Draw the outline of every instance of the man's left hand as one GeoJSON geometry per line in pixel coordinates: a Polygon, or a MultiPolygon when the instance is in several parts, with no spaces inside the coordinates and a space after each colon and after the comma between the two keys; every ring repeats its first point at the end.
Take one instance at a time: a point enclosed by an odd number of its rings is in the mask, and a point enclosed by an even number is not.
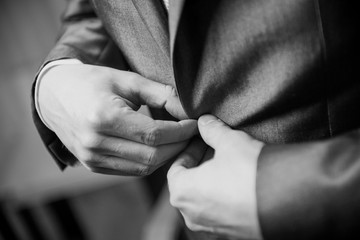
{"type": "Polygon", "coordinates": [[[205,143],[214,149],[215,153],[211,159],[197,166],[203,157],[206,145],[199,139],[192,142],[173,164],[168,173],[168,179],[171,205],[179,209],[185,220],[187,226],[194,231],[203,231],[243,239],[262,239],[257,215],[256,194],[256,181],[257,159],[264,144],[241,131],[233,130],[220,120],[211,115],[203,115],[198,122],[200,133],[205,143]]]}

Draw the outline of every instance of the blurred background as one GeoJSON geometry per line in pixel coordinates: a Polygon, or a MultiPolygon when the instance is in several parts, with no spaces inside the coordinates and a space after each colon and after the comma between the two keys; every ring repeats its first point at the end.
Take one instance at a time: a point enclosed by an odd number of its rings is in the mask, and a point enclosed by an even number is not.
{"type": "Polygon", "coordinates": [[[66,4],[66,0],[0,0],[0,7],[0,240],[15,239],[34,239],[38,240],[47,239],[100,239],[105,240],[117,239],[132,240],[142,239],[171,240],[169,233],[176,231],[171,223],[171,209],[169,209],[166,193],[161,193],[161,188],[149,191],[148,183],[155,180],[102,175],[91,173],[81,168],[66,169],[63,173],[58,168],[47,152],[40,139],[32,122],[30,104],[30,90],[35,74],[43,59],[54,44],[60,24],[60,16],[66,4]],[[157,194],[161,194],[159,200],[155,202],[157,194]]]}

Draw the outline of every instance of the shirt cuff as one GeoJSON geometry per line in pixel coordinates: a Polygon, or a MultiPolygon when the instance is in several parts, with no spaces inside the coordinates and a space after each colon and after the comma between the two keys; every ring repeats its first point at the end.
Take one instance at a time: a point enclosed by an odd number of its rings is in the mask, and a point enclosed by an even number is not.
{"type": "Polygon", "coordinates": [[[59,60],[53,61],[45,65],[40,72],[36,80],[35,85],[35,92],[34,97],[35,107],[39,117],[46,127],[52,130],[50,126],[47,124],[42,115],[38,99],[39,99],[39,90],[41,82],[43,78],[50,69],[56,66],[63,65],[82,64],[83,64],[80,60],[76,59],[63,59],[59,60]]]}

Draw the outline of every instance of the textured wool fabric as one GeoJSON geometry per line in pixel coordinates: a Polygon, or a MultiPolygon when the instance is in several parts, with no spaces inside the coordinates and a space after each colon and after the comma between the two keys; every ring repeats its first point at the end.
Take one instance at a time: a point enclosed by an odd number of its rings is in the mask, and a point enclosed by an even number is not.
{"type": "Polygon", "coordinates": [[[295,142],[326,137],[330,135],[324,79],[320,68],[322,60],[322,46],[321,33],[318,27],[317,13],[312,1],[304,1],[297,3],[293,1],[280,2],[276,1],[257,1],[253,2],[231,1],[224,3],[217,1],[204,1],[191,2],[186,1],[183,11],[183,16],[179,24],[174,53],[176,76],[178,83],[178,89],[183,99],[185,108],[190,116],[195,118],[205,113],[212,113],[220,118],[232,127],[241,128],[260,140],[270,143],[295,142]]]}

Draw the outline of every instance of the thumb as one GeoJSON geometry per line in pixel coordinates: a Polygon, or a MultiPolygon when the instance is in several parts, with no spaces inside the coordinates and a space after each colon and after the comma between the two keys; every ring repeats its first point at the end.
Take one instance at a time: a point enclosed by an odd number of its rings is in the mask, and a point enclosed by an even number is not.
{"type": "Polygon", "coordinates": [[[227,139],[232,132],[233,130],[227,125],[224,122],[212,115],[204,115],[199,118],[198,123],[199,131],[204,141],[215,150],[222,144],[227,141],[227,139]]]}

